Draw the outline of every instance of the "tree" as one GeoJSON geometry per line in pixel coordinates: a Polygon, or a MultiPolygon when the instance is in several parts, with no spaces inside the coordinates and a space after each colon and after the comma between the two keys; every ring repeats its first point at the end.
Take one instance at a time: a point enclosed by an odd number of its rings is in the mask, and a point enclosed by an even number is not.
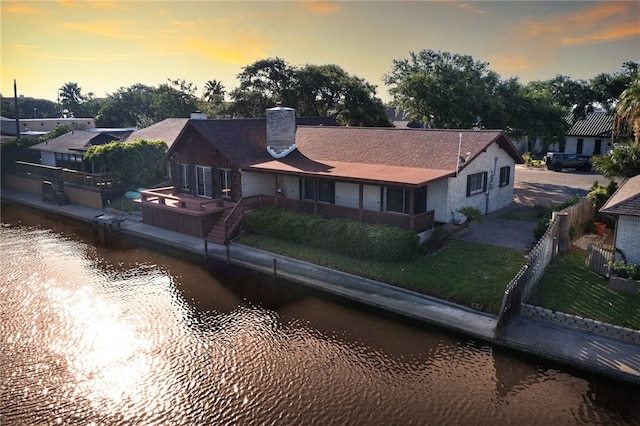
{"type": "Polygon", "coordinates": [[[205,84],[202,101],[199,109],[211,117],[218,117],[225,114],[227,107],[225,100],[225,96],[226,92],[224,87],[220,81],[214,79],[206,82],[205,84]]]}
{"type": "Polygon", "coordinates": [[[162,84],[152,93],[151,112],[151,117],[155,123],[168,118],[189,118],[192,113],[198,111],[198,102],[195,93],[197,89],[192,83],[188,83],[182,79],[177,79],[173,80],[169,80],[169,83],[162,84]]]}
{"type": "Polygon", "coordinates": [[[589,80],[589,84],[594,95],[594,101],[607,110],[612,110],[619,98],[622,92],[632,84],[636,76],[640,70],[640,63],[631,61],[623,63],[619,72],[612,74],[601,73],[589,80]]]}
{"type": "Polygon", "coordinates": [[[59,102],[62,107],[62,115],[71,117],[80,112],[80,105],[84,102],[84,97],[81,92],[81,89],[76,82],[68,82],[59,88],[59,102]]]}
{"type": "Polygon", "coordinates": [[[266,109],[273,107],[279,102],[285,105],[293,105],[295,100],[292,91],[294,84],[294,70],[282,59],[277,57],[259,60],[243,68],[242,72],[237,76],[240,82],[239,87],[232,91],[230,95],[233,101],[232,110],[235,115],[241,117],[261,117],[265,115],[266,109]]]}
{"type": "Polygon", "coordinates": [[[614,119],[614,127],[612,137],[615,141],[615,136],[624,133],[625,130],[630,130],[634,137],[634,142],[636,146],[640,145],[640,72],[638,72],[635,81],[626,89],[622,93],[618,102],[615,108],[614,119]]]}
{"type": "Polygon", "coordinates": [[[129,188],[135,188],[153,185],[164,177],[164,165],[162,159],[167,149],[167,145],[164,141],[154,140],[137,139],[130,142],[120,142],[116,141],[105,144],[90,147],[83,156],[84,160],[91,161],[98,164],[100,168],[106,170],[112,179],[129,188]]]}
{"type": "Polygon", "coordinates": [[[600,156],[594,156],[591,160],[594,168],[608,178],[611,179],[616,177],[626,179],[640,174],[640,144],[634,144],[632,145],[623,145],[615,148],[607,154],[600,156]]]}
{"type": "Polygon", "coordinates": [[[103,127],[146,127],[154,123],[152,116],[151,106],[156,88],[138,83],[127,88],[121,87],[114,93],[107,95],[107,98],[100,108],[95,118],[96,125],[103,127]]]}
{"type": "Polygon", "coordinates": [[[383,79],[386,85],[391,86],[390,93],[393,98],[392,104],[405,112],[409,119],[421,122],[424,126],[440,128],[470,128],[484,121],[493,121],[489,115],[491,111],[491,101],[500,81],[499,75],[488,69],[488,63],[476,61],[470,56],[431,50],[423,50],[417,53],[411,51],[409,59],[394,60],[390,73],[386,74],[383,79]]]}
{"type": "Polygon", "coordinates": [[[302,67],[291,67],[281,58],[272,58],[258,61],[244,68],[243,72],[238,76],[241,81],[240,87],[234,90],[231,95],[233,102],[230,108],[236,116],[249,117],[261,117],[265,115],[265,110],[274,106],[279,102],[295,109],[300,116],[330,116],[336,118],[340,124],[358,126],[390,126],[382,101],[375,97],[375,87],[355,76],[350,75],[337,65],[306,65],[302,67]]]}

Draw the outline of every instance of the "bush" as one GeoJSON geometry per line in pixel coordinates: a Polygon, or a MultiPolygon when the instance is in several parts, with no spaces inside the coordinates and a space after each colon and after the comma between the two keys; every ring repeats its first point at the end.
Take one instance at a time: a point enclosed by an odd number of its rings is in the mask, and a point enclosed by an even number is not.
{"type": "Polygon", "coordinates": [[[627,263],[621,260],[617,260],[609,263],[612,272],[614,272],[618,277],[623,278],[635,280],[640,280],[640,265],[635,264],[631,263],[627,263]]]}
{"type": "Polygon", "coordinates": [[[268,208],[254,209],[246,215],[246,222],[249,230],[254,233],[300,244],[306,244],[313,247],[361,258],[376,260],[399,261],[410,260],[418,251],[419,238],[415,233],[398,228],[381,225],[367,225],[359,222],[336,219],[329,220],[317,215],[302,214],[280,209],[268,208]]]}

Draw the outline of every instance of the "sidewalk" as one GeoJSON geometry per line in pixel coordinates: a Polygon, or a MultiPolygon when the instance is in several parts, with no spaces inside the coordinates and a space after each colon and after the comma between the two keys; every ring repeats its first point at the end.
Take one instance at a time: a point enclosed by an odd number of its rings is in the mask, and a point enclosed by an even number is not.
{"type": "MultiPolygon", "coordinates": [[[[563,363],[575,367],[613,378],[640,385],[640,346],[610,339],[586,332],[560,327],[542,320],[522,317],[511,322],[499,337],[495,337],[496,317],[461,306],[389,285],[234,243],[229,246],[228,255],[226,246],[208,243],[208,257],[240,267],[271,275],[275,273],[278,277],[400,315],[432,324],[485,341],[563,363]]],[[[199,256],[205,257],[205,247],[202,239],[143,224],[139,216],[127,215],[121,225],[121,234],[138,238],[199,256]]],[[[43,202],[38,195],[2,188],[1,199],[58,214],[89,223],[106,212],[77,205],[57,206],[43,202]]]]}

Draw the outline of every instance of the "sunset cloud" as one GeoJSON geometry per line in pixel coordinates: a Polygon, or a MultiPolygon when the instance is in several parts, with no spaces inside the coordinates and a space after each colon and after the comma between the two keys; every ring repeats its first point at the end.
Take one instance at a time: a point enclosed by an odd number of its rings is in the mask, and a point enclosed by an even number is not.
{"type": "Polygon", "coordinates": [[[315,14],[324,14],[333,13],[339,10],[342,7],[333,2],[329,1],[316,0],[318,1],[304,1],[296,2],[296,6],[297,6],[315,14]]]}
{"type": "Polygon", "coordinates": [[[18,2],[3,2],[2,13],[4,14],[27,15],[33,15],[40,14],[42,10],[33,7],[29,4],[18,2]]]}
{"type": "Polygon", "coordinates": [[[200,37],[191,37],[183,41],[184,47],[196,54],[223,62],[238,65],[245,65],[261,58],[269,56],[267,50],[270,44],[261,38],[255,38],[245,35],[238,35],[238,37],[233,37],[231,42],[222,40],[206,40],[200,37]]]}

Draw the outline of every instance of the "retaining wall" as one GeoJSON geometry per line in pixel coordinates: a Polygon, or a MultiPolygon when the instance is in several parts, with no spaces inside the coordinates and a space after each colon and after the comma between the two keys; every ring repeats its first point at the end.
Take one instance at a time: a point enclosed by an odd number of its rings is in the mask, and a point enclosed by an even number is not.
{"type": "Polygon", "coordinates": [[[523,304],[521,310],[521,315],[543,319],[567,327],[592,332],[609,338],[628,342],[636,344],[640,344],[640,330],[635,330],[579,316],[561,312],[557,312],[538,306],[527,304],[523,304]]]}

